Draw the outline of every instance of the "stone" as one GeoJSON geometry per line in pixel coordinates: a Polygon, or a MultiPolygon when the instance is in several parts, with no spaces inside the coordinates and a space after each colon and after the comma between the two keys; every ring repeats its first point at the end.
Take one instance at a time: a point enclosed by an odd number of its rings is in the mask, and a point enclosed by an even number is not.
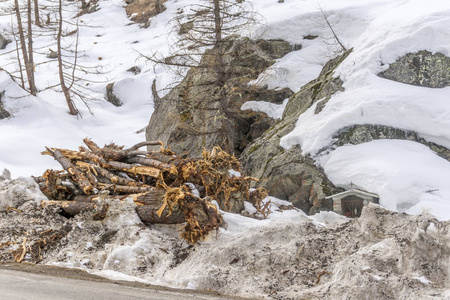
{"type": "Polygon", "coordinates": [[[450,58],[440,53],[434,53],[424,50],[414,53],[410,53],[400,58],[395,62],[391,64],[387,70],[380,73],[377,75],[380,77],[407,84],[425,87],[436,88],[442,88],[450,85],[450,58]]]}
{"type": "Polygon", "coordinates": [[[133,22],[140,23],[145,28],[150,25],[150,19],[158,14],[166,10],[164,4],[167,0],[127,0],[126,2],[127,4],[125,8],[127,14],[133,22]]]}
{"type": "Polygon", "coordinates": [[[450,150],[443,146],[430,142],[419,136],[416,132],[388,126],[373,124],[364,124],[362,125],[355,125],[346,127],[342,129],[333,136],[334,141],[333,146],[342,146],[348,144],[357,145],[375,140],[386,139],[407,140],[420,143],[428,147],[439,156],[449,161],[450,161],[450,150]]]}
{"type": "Polygon", "coordinates": [[[315,162],[310,156],[303,156],[302,150],[298,144],[288,149],[283,149],[280,145],[280,139],[294,129],[300,115],[318,101],[323,101],[323,107],[335,92],[343,91],[342,82],[339,78],[333,77],[334,71],[345,58],[350,54],[351,50],[338,57],[329,61],[323,68],[318,78],[308,83],[297,93],[290,98],[282,118],[260,137],[246,147],[240,159],[243,166],[243,172],[260,180],[254,186],[268,189],[269,195],[282,199],[291,201],[295,207],[299,208],[308,213],[313,213],[324,210],[332,210],[332,203],[324,198],[341,190],[332,184],[322,170],[316,166],[315,162]]]}
{"type": "Polygon", "coordinates": [[[122,103],[118,97],[114,94],[114,83],[109,83],[106,87],[106,95],[107,101],[114,105],[118,107],[122,105],[122,103]]]}
{"type": "MultiPolygon", "coordinates": [[[[152,115],[146,134],[147,140],[159,140],[168,145],[178,154],[184,154],[194,157],[199,156],[205,147],[208,151],[218,145],[227,152],[239,155],[247,145],[276,122],[264,113],[249,110],[241,111],[240,107],[247,101],[263,100],[278,104],[293,94],[289,89],[273,90],[262,87],[247,85],[251,80],[256,78],[278,58],[293,50],[289,42],[278,40],[261,40],[253,41],[245,38],[236,40],[230,39],[220,45],[225,53],[224,58],[226,67],[225,84],[222,90],[210,80],[215,77],[214,71],[209,68],[194,68],[190,70],[180,84],[175,87],[165,96],[160,100],[155,101],[155,111],[152,115]],[[225,110],[220,107],[222,100],[227,105],[225,110]]],[[[211,55],[205,55],[200,65],[211,65],[211,55]]]]}
{"type": "Polygon", "coordinates": [[[1,100],[4,95],[4,91],[2,92],[0,92],[0,120],[2,119],[9,118],[11,116],[9,112],[5,110],[5,109],[1,100]]]}
{"type": "Polygon", "coordinates": [[[135,75],[139,74],[140,72],[141,74],[141,69],[139,67],[135,66],[132,67],[127,70],[127,72],[130,72],[134,74],[135,75]]]}
{"type": "Polygon", "coordinates": [[[0,34],[0,50],[5,49],[8,44],[12,42],[11,40],[6,38],[0,34]]]}

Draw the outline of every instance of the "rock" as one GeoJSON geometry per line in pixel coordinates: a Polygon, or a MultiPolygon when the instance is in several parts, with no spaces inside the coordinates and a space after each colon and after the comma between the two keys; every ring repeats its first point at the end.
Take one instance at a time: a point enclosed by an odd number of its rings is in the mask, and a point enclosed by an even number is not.
{"type": "Polygon", "coordinates": [[[122,103],[118,97],[114,94],[114,83],[111,83],[106,86],[106,95],[107,101],[114,105],[118,107],[122,105],[122,103]]]}
{"type": "Polygon", "coordinates": [[[36,182],[30,177],[26,178],[22,177],[15,179],[11,179],[11,175],[8,170],[4,170],[2,175],[0,177],[0,211],[4,211],[9,208],[7,207],[18,208],[27,202],[33,202],[39,204],[43,200],[47,199],[42,193],[39,188],[36,182]]]}
{"type": "Polygon", "coordinates": [[[188,22],[180,24],[180,26],[178,34],[181,35],[186,34],[192,29],[194,25],[194,21],[188,21],[188,22]]]}
{"type": "Polygon", "coordinates": [[[142,24],[142,26],[146,28],[150,25],[150,18],[162,12],[167,8],[163,5],[167,0],[126,0],[127,5],[125,9],[128,16],[134,22],[142,24]]]}
{"type": "Polygon", "coordinates": [[[2,119],[9,118],[11,116],[9,112],[5,110],[5,109],[1,100],[4,95],[4,91],[2,92],[0,92],[0,120],[2,119]]]}
{"type": "MultiPolygon", "coordinates": [[[[274,91],[263,87],[251,86],[247,84],[279,58],[292,50],[291,44],[281,40],[253,41],[247,39],[231,40],[221,45],[226,53],[224,58],[227,68],[224,88],[220,89],[210,80],[216,76],[210,68],[196,68],[189,71],[183,81],[160,100],[155,101],[155,111],[152,116],[147,130],[146,139],[151,140],[160,140],[171,147],[177,153],[184,153],[193,157],[200,155],[204,148],[209,150],[218,145],[227,152],[239,155],[250,142],[259,136],[275,122],[264,113],[256,112],[249,110],[241,111],[240,107],[247,101],[262,100],[280,104],[293,93],[288,89],[274,91]],[[225,114],[219,114],[221,100],[227,103],[225,114]]],[[[200,66],[208,64],[213,57],[205,54],[200,66]]]]}
{"type": "Polygon", "coordinates": [[[12,42],[11,40],[4,37],[0,34],[0,49],[5,49],[8,44],[12,42]]]}
{"type": "Polygon", "coordinates": [[[388,79],[403,83],[419,86],[434,88],[442,88],[450,85],[450,58],[440,53],[433,53],[424,50],[414,53],[410,53],[405,55],[389,66],[387,70],[378,74],[379,77],[388,79]]]}
{"type": "Polygon", "coordinates": [[[56,59],[58,58],[58,54],[57,52],[52,50],[53,49],[49,49],[49,52],[46,57],[52,59],[56,59]]]}
{"type": "Polygon", "coordinates": [[[420,143],[428,147],[438,155],[446,160],[450,161],[450,150],[443,146],[430,142],[419,136],[416,132],[388,126],[371,124],[365,124],[363,125],[355,125],[343,128],[333,136],[333,140],[336,140],[333,145],[336,146],[342,146],[348,144],[356,145],[372,141],[372,140],[387,139],[408,140],[420,143]]]}
{"type": "Polygon", "coordinates": [[[130,72],[134,74],[135,75],[139,74],[141,71],[141,69],[139,68],[140,67],[134,66],[132,67],[126,71],[129,72],[130,72]]]}
{"type": "Polygon", "coordinates": [[[297,207],[308,213],[317,212],[321,210],[332,210],[332,204],[324,200],[325,197],[339,191],[328,179],[324,173],[316,165],[312,158],[303,156],[301,148],[297,145],[285,150],[280,145],[280,139],[294,129],[300,115],[320,99],[324,106],[328,100],[335,92],[343,90],[342,81],[338,78],[333,77],[333,70],[349,55],[350,51],[347,52],[327,63],[322,70],[318,78],[303,86],[301,90],[290,98],[281,120],[273,126],[245,149],[240,159],[245,173],[260,180],[256,185],[267,189],[270,195],[290,201],[297,207]]]}

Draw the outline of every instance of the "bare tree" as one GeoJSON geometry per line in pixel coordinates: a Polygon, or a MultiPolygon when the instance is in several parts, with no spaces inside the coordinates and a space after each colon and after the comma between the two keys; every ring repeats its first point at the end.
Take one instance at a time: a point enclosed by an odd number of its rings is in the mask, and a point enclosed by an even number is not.
{"type": "Polygon", "coordinates": [[[166,57],[162,57],[156,53],[145,57],[156,63],[174,67],[175,70],[181,74],[189,68],[200,68],[214,71],[215,75],[211,83],[217,86],[223,86],[227,76],[226,66],[224,60],[224,55],[226,44],[232,44],[230,37],[237,34],[249,26],[261,22],[261,17],[253,11],[249,4],[244,3],[240,3],[234,0],[207,0],[202,3],[191,5],[183,8],[183,12],[171,20],[169,24],[173,27],[172,34],[177,33],[175,41],[171,46],[170,55],[166,57]]]}
{"type": "Polygon", "coordinates": [[[35,24],[40,27],[41,26],[42,26],[41,22],[40,22],[39,5],[39,4],[38,0],[33,0],[34,2],[34,12],[35,20],[35,24]]]}
{"type": "Polygon", "coordinates": [[[27,3],[28,33],[28,59],[30,71],[30,76],[31,78],[29,79],[32,84],[30,84],[30,90],[31,94],[35,96],[37,92],[36,85],[35,87],[34,65],[33,44],[33,40],[32,21],[31,15],[32,9],[31,0],[28,0],[27,3]]]}
{"type": "Polygon", "coordinates": [[[14,0],[14,7],[18,25],[18,30],[19,38],[21,46],[23,59],[27,75],[27,79],[29,84],[30,93],[33,95],[36,95],[36,89],[34,76],[33,53],[32,43],[31,20],[31,5],[30,0],[28,0],[28,5],[27,9],[28,15],[28,31],[29,29],[28,38],[28,44],[32,48],[27,50],[27,46],[23,26],[20,9],[19,5],[18,0],[14,0]]]}
{"type": "Polygon", "coordinates": [[[69,109],[69,113],[72,115],[78,115],[79,113],[75,106],[70,94],[70,89],[66,86],[65,81],[63,67],[62,54],[62,50],[61,43],[63,22],[62,7],[62,0],[59,0],[58,14],[59,16],[59,23],[57,37],[57,49],[58,63],[60,83],[61,88],[63,92],[69,109]]]}
{"type": "MultiPolygon", "coordinates": [[[[333,36],[331,39],[335,42],[331,43],[337,46],[338,45],[340,50],[336,52],[339,54],[348,50],[338,36],[334,29],[334,25],[337,23],[333,24],[331,23],[329,18],[332,13],[326,13],[323,8],[319,5],[319,9],[324,21],[325,21],[326,25],[330,30],[333,36]]],[[[336,53],[332,56],[336,56],[337,55],[336,53]]]]}

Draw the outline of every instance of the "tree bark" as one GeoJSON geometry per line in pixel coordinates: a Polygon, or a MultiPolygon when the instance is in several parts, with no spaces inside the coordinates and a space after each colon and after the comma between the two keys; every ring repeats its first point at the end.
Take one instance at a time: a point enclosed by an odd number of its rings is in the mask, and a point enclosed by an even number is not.
{"type": "Polygon", "coordinates": [[[222,51],[220,45],[222,42],[222,24],[223,20],[222,20],[220,4],[220,0],[213,0],[214,6],[214,24],[215,40],[214,42],[216,47],[215,60],[215,70],[217,74],[217,82],[219,87],[222,87],[225,83],[225,76],[223,56],[221,52],[222,51]]]}
{"type": "Polygon", "coordinates": [[[72,115],[78,115],[79,113],[77,109],[75,107],[73,102],[71,98],[70,91],[65,84],[63,67],[62,56],[61,42],[62,32],[62,0],[59,0],[58,15],[59,13],[59,22],[57,38],[58,65],[59,69],[60,85],[63,92],[69,109],[69,113],[72,115]]]}
{"type": "Polygon", "coordinates": [[[20,11],[18,0],[14,0],[16,16],[18,25],[19,37],[20,42],[22,50],[23,59],[24,63],[30,90],[31,91],[33,84],[31,80],[32,76],[31,75],[31,70],[29,61],[28,56],[27,47],[25,37],[22,20],[21,18],[20,11]]]}
{"type": "Polygon", "coordinates": [[[32,9],[31,4],[31,0],[28,0],[27,5],[28,28],[28,59],[30,72],[30,76],[29,80],[30,84],[30,91],[32,95],[36,96],[37,90],[35,84],[34,68],[33,47],[33,43],[32,24],[31,11],[32,9]]]}
{"type": "Polygon", "coordinates": [[[35,24],[40,27],[41,27],[40,17],[39,12],[39,5],[38,0],[34,0],[34,10],[35,20],[35,24]]]}
{"type": "Polygon", "coordinates": [[[53,156],[61,165],[71,176],[72,178],[82,190],[86,195],[90,195],[94,187],[90,184],[89,180],[80,172],[76,169],[76,167],[72,164],[68,158],[64,157],[64,155],[58,150],[52,151],[48,149],[48,150],[53,156]]]}
{"type": "MultiPolygon", "coordinates": [[[[170,215],[167,207],[160,217],[157,213],[158,209],[161,207],[164,201],[165,190],[161,189],[156,189],[145,194],[137,195],[135,197],[131,196],[136,204],[136,212],[144,224],[182,224],[185,220],[184,214],[177,205],[172,207],[172,212],[170,215]]],[[[71,216],[77,215],[79,213],[83,210],[96,210],[98,198],[95,196],[78,196],[75,201],[65,201],[45,200],[40,203],[42,208],[53,205],[60,205],[63,211],[67,214],[71,216]]],[[[202,205],[197,205],[196,208],[199,212],[199,214],[205,214],[205,212],[201,212],[199,211],[204,209],[202,205]]],[[[107,196],[106,203],[110,200],[116,197],[107,196]]],[[[122,197],[122,200],[126,198],[128,197],[122,197]]]]}

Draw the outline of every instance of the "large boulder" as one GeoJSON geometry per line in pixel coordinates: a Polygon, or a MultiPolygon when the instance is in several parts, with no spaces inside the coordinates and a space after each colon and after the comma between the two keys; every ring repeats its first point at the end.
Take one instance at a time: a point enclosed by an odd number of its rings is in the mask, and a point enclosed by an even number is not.
{"type": "Polygon", "coordinates": [[[229,153],[240,154],[247,145],[274,124],[275,120],[271,119],[265,113],[239,109],[246,102],[252,100],[262,100],[278,104],[293,94],[289,89],[273,90],[262,87],[248,85],[248,83],[277,60],[292,50],[291,44],[281,40],[264,40],[252,41],[248,39],[229,40],[222,44],[226,68],[225,83],[221,88],[210,80],[215,77],[214,70],[202,66],[212,65],[210,60],[214,59],[214,55],[205,55],[199,67],[191,69],[181,83],[174,88],[162,99],[155,99],[155,110],[151,118],[146,135],[147,140],[159,140],[169,145],[177,153],[184,153],[192,157],[199,156],[205,147],[208,151],[217,145],[229,153]],[[222,109],[224,102],[226,108],[222,109]]]}
{"type": "Polygon", "coordinates": [[[314,104],[320,100],[323,107],[333,94],[343,90],[342,82],[339,78],[333,77],[334,71],[350,52],[348,51],[340,56],[328,62],[324,67],[318,78],[303,86],[301,90],[290,98],[283,115],[282,119],[246,148],[241,157],[241,161],[244,167],[244,172],[260,180],[256,186],[266,188],[272,196],[291,201],[297,207],[308,213],[314,213],[320,210],[332,210],[332,203],[324,198],[339,190],[331,183],[323,172],[316,165],[314,160],[308,156],[303,156],[301,148],[297,145],[285,150],[280,145],[280,139],[294,129],[300,115],[314,104]]]}
{"type": "Polygon", "coordinates": [[[395,62],[391,64],[387,70],[378,74],[381,77],[403,83],[419,86],[434,88],[442,88],[450,85],[450,58],[440,53],[433,53],[424,50],[414,53],[410,53],[400,58],[395,62]]]}

